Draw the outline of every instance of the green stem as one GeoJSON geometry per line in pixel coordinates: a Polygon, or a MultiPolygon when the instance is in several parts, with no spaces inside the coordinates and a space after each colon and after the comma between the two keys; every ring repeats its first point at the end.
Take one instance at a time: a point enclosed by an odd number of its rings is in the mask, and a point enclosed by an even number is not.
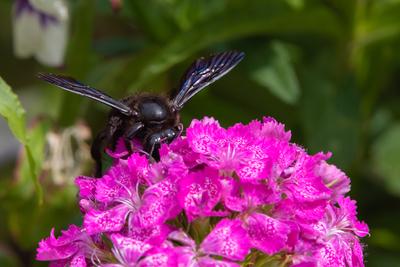
{"type": "Polygon", "coordinates": [[[31,149],[30,148],[28,145],[24,145],[24,146],[26,153],[27,158],[29,162],[29,171],[31,176],[33,180],[34,185],[37,195],[36,193],[38,205],[42,205],[43,203],[43,193],[42,188],[39,181],[38,173],[36,173],[35,166],[36,166],[31,149]]]}

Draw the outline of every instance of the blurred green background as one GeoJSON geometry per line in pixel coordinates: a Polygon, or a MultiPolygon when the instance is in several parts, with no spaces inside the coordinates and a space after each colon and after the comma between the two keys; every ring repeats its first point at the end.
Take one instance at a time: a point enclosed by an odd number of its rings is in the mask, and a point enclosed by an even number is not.
{"type": "Polygon", "coordinates": [[[212,116],[225,125],[271,116],[286,124],[293,134],[293,140],[307,148],[309,152],[333,151],[331,162],[335,163],[352,178],[351,196],[358,201],[360,219],[366,221],[371,229],[371,236],[364,239],[366,266],[400,266],[400,70],[400,0],[202,0],[149,0],[145,1],[125,0],[119,12],[114,12],[108,0],[70,0],[70,29],[67,53],[64,66],[60,68],[43,67],[33,59],[21,60],[14,57],[12,46],[11,0],[0,0],[0,76],[12,87],[26,111],[26,129],[22,109],[12,97],[0,94],[0,103],[15,105],[8,122],[0,118],[0,266],[16,266],[47,265],[33,262],[38,240],[48,235],[52,226],[58,231],[71,223],[81,224],[76,199],[76,191],[73,185],[73,175],[89,174],[93,164],[88,157],[89,129],[95,134],[104,125],[108,108],[45,84],[34,77],[40,71],[69,74],[116,97],[122,97],[137,91],[165,92],[177,86],[182,73],[193,60],[203,55],[233,49],[246,52],[246,59],[229,74],[192,99],[182,112],[185,125],[193,118],[212,116]],[[9,131],[10,126],[24,144],[26,153],[9,131]]]}

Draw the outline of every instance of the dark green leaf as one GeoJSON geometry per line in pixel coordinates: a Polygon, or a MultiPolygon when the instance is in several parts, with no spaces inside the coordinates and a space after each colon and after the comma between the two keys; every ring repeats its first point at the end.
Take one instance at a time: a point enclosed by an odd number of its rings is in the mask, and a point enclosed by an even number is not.
{"type": "Polygon", "coordinates": [[[171,2],[167,1],[159,1],[149,0],[147,1],[126,1],[125,4],[131,12],[136,22],[144,32],[148,34],[148,37],[158,42],[164,42],[174,35],[178,29],[177,25],[174,24],[174,19],[171,15],[170,9],[174,6],[171,2]]]}
{"type": "Polygon", "coordinates": [[[379,175],[387,188],[389,192],[400,196],[400,152],[400,124],[398,123],[393,125],[387,130],[377,139],[373,145],[372,152],[372,156],[375,170],[379,175]]]}
{"type": "Polygon", "coordinates": [[[270,90],[272,94],[273,94],[285,102],[292,104],[296,103],[300,93],[298,80],[294,69],[292,63],[291,55],[285,45],[279,42],[272,43],[268,52],[269,56],[264,58],[264,64],[255,68],[251,74],[252,79],[261,85],[270,90]]]}
{"type": "Polygon", "coordinates": [[[360,143],[360,136],[361,132],[359,108],[359,100],[353,84],[343,85],[337,85],[327,80],[319,78],[317,74],[307,75],[304,84],[304,94],[300,103],[301,109],[301,116],[302,122],[306,136],[307,147],[312,154],[321,151],[331,151],[333,154],[332,161],[337,164],[340,168],[345,169],[355,162],[360,143]]]}
{"type": "Polygon", "coordinates": [[[224,41],[228,41],[249,36],[264,34],[300,34],[319,35],[325,37],[336,38],[341,35],[341,29],[336,19],[327,9],[321,8],[317,8],[301,11],[296,11],[271,7],[267,9],[244,5],[240,9],[231,10],[227,9],[222,13],[214,17],[193,26],[191,30],[181,33],[169,42],[164,47],[152,47],[142,52],[139,56],[135,56],[131,59],[120,69],[116,71],[111,79],[118,82],[120,87],[127,87],[132,91],[136,90],[176,64],[186,60],[200,50],[217,43],[224,41]],[[314,23],[317,19],[318,23],[314,23]]]}

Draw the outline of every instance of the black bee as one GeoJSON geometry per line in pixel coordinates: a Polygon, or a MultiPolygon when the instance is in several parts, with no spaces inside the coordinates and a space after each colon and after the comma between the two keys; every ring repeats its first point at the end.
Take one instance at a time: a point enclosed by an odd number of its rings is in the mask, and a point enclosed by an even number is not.
{"type": "Polygon", "coordinates": [[[141,93],[118,100],[116,100],[104,93],[81,83],[69,77],[59,75],[38,73],[38,77],[65,90],[88,97],[107,105],[113,108],[109,114],[107,125],[95,138],[91,148],[91,154],[96,163],[95,175],[99,178],[102,174],[101,157],[104,144],[114,150],[118,139],[123,138],[126,147],[131,154],[134,149],[131,140],[135,138],[141,141],[143,148],[143,152],[158,160],[158,149],[163,142],[169,143],[181,134],[183,127],[180,120],[179,112],[188,100],[204,88],[220,78],[236,66],[245,57],[243,52],[229,51],[207,57],[198,59],[191,65],[183,76],[181,83],[177,90],[168,97],[147,93],[141,93]]]}

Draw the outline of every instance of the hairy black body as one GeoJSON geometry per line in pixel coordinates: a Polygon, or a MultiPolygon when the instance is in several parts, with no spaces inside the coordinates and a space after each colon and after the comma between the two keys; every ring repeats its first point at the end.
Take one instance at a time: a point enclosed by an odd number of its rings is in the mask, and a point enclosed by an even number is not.
{"type": "Polygon", "coordinates": [[[244,58],[243,52],[229,51],[196,60],[188,69],[184,75],[178,90],[167,97],[159,95],[155,95],[144,93],[127,97],[121,100],[116,100],[104,93],[81,83],[69,77],[65,76],[50,74],[39,74],[38,77],[65,90],[88,97],[107,105],[113,108],[110,112],[106,126],[95,138],[91,148],[91,154],[96,163],[95,177],[100,177],[102,173],[101,157],[104,146],[108,147],[114,150],[117,142],[121,138],[123,139],[126,147],[130,153],[137,150],[142,152],[157,160],[159,159],[158,150],[162,142],[169,143],[182,133],[183,127],[180,121],[179,112],[188,100],[208,85],[219,79],[233,68],[244,58]],[[143,149],[141,150],[132,146],[132,139],[137,139],[141,141],[143,149]]]}
{"type": "Polygon", "coordinates": [[[120,101],[134,110],[138,110],[138,114],[125,115],[116,110],[111,110],[106,126],[95,138],[91,148],[91,152],[93,159],[97,162],[96,171],[96,176],[101,175],[101,148],[103,143],[110,144],[110,148],[114,151],[117,141],[122,137],[126,147],[131,154],[136,148],[132,147],[131,139],[136,138],[142,141],[143,151],[147,153],[157,160],[159,159],[158,150],[161,143],[165,142],[169,143],[181,133],[183,129],[180,119],[179,112],[172,107],[165,97],[157,95],[145,94],[137,94],[139,95],[129,96],[120,101]]]}

